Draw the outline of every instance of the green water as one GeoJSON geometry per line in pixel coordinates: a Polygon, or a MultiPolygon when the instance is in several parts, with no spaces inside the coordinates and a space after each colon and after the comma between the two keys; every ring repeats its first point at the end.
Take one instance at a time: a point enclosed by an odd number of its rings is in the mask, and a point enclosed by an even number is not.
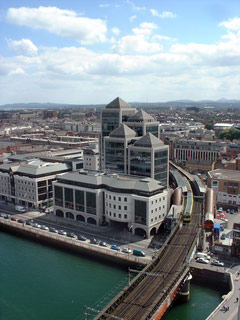
{"type": "Polygon", "coordinates": [[[190,298],[188,303],[174,305],[171,309],[170,308],[163,318],[163,320],[202,320],[207,318],[208,316],[216,307],[222,300],[221,298],[222,294],[213,289],[207,287],[195,285],[196,284],[191,283],[191,291],[190,298]]]}
{"type": "MultiPolygon", "coordinates": [[[[127,271],[108,265],[64,252],[4,233],[0,233],[0,320],[77,320],[84,319],[84,305],[100,309],[117,294],[120,290],[127,282],[127,271]],[[105,301],[102,301],[105,296],[105,301]]],[[[220,301],[220,296],[218,292],[209,289],[191,285],[191,298],[188,304],[180,305],[170,310],[163,319],[165,320],[203,320],[215,307],[220,301]]]]}

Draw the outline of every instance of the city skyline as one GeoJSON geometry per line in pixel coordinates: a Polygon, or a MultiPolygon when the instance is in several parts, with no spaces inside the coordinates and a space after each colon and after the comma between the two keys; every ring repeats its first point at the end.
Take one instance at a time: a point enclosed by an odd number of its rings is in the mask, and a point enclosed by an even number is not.
{"type": "Polygon", "coordinates": [[[154,0],[91,1],[38,1],[0,1],[1,6],[0,17],[0,26],[1,44],[0,48],[1,62],[0,72],[1,78],[1,92],[0,105],[10,103],[44,102],[82,104],[104,104],[119,95],[127,101],[153,102],[186,99],[198,100],[209,99],[239,99],[240,27],[240,19],[236,14],[240,8],[240,2],[232,0],[225,5],[222,0],[210,2],[206,0],[199,2],[185,0],[180,2],[174,0],[164,3],[154,0]]]}

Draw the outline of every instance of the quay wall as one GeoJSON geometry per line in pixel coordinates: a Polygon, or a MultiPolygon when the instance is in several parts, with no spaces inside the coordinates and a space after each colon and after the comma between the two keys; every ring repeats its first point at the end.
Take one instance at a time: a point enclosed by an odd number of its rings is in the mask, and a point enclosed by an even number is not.
{"type": "Polygon", "coordinates": [[[39,229],[29,226],[20,224],[17,222],[1,219],[0,222],[0,229],[5,231],[31,240],[40,243],[48,245],[70,252],[74,253],[91,258],[97,260],[101,260],[110,263],[114,263],[118,266],[127,267],[136,267],[136,265],[147,265],[151,260],[136,257],[132,255],[129,255],[116,251],[96,245],[91,245],[82,241],[77,240],[39,229]]]}

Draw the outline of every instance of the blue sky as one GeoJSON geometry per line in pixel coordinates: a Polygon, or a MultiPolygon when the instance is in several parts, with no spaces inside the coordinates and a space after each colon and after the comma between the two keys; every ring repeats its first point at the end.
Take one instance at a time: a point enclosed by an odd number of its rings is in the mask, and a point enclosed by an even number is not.
{"type": "Polygon", "coordinates": [[[46,102],[84,104],[108,103],[118,96],[129,102],[133,101],[152,102],[180,99],[191,99],[195,100],[228,98],[240,99],[240,0],[220,0],[115,0],[54,0],[28,0],[0,0],[0,104],[23,102],[46,102]]]}

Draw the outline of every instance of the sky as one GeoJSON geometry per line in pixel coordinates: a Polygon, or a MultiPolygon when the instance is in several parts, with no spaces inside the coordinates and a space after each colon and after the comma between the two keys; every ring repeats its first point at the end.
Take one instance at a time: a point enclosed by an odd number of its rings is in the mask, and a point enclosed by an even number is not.
{"type": "Polygon", "coordinates": [[[78,104],[107,104],[118,96],[128,102],[162,102],[183,99],[199,100],[208,99],[217,100],[222,98],[233,99],[240,99],[240,0],[85,0],[0,0],[0,105],[11,103],[44,102],[78,104]]]}

